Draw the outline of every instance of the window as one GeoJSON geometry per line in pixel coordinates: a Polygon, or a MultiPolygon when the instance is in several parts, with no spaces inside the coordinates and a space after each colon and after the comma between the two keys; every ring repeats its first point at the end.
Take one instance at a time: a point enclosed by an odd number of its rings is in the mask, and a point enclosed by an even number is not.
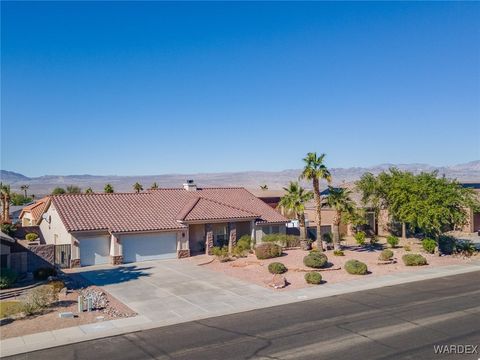
{"type": "Polygon", "coordinates": [[[213,229],[214,238],[214,242],[215,246],[219,246],[222,247],[228,244],[227,225],[215,225],[213,229]]]}
{"type": "Polygon", "coordinates": [[[278,234],[279,232],[279,227],[278,225],[275,225],[271,226],[271,233],[274,234],[278,234]]]}

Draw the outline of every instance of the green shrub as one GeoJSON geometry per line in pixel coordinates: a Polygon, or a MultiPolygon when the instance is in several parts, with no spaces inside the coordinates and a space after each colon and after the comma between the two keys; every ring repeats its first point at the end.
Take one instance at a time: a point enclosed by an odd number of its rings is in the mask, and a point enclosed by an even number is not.
{"type": "Polygon", "coordinates": [[[391,235],[387,237],[387,242],[392,248],[396,248],[398,246],[399,242],[399,241],[398,237],[391,235]]]}
{"type": "Polygon", "coordinates": [[[350,260],[345,263],[345,269],[349,274],[358,275],[363,275],[367,274],[368,270],[367,265],[364,263],[357,260],[350,260]]]}
{"type": "Polygon", "coordinates": [[[58,293],[59,292],[64,288],[66,287],[64,282],[60,280],[55,280],[50,282],[46,285],[51,286],[54,290],[54,291],[58,293]]]}
{"type": "Polygon", "coordinates": [[[4,233],[10,236],[13,236],[16,230],[16,226],[10,223],[2,223],[0,226],[0,230],[4,233]]]}
{"type": "Polygon", "coordinates": [[[33,273],[34,279],[39,280],[45,280],[50,276],[56,276],[57,274],[56,270],[53,268],[37,268],[33,273]]]}
{"type": "Polygon", "coordinates": [[[25,237],[26,240],[31,241],[37,240],[39,236],[38,235],[38,234],[31,232],[33,233],[27,233],[25,237]]]}
{"type": "Polygon", "coordinates": [[[389,249],[384,249],[379,255],[379,260],[386,261],[391,260],[394,255],[393,251],[389,249]]]}
{"type": "Polygon", "coordinates": [[[443,235],[439,237],[438,242],[439,251],[443,254],[448,255],[450,255],[454,253],[456,249],[456,239],[453,237],[445,235],[443,235]]]}
{"type": "Polygon", "coordinates": [[[233,254],[238,257],[243,257],[247,256],[251,249],[251,237],[248,235],[244,235],[239,239],[238,239],[236,244],[234,248],[233,249],[233,254]]]}
{"type": "Polygon", "coordinates": [[[22,302],[21,307],[23,312],[27,315],[32,315],[41,310],[49,306],[53,302],[58,301],[58,294],[52,286],[43,285],[33,289],[28,293],[26,297],[22,302]]]}
{"type": "Polygon", "coordinates": [[[379,240],[377,236],[376,235],[372,235],[370,238],[370,244],[371,246],[375,246],[378,242],[379,240]]]}
{"type": "Polygon", "coordinates": [[[402,256],[403,263],[407,266],[421,266],[426,265],[428,264],[426,258],[419,254],[406,254],[402,256]]]}
{"type": "Polygon", "coordinates": [[[217,257],[217,259],[221,262],[225,262],[230,260],[228,252],[228,247],[224,246],[225,247],[219,247],[217,246],[212,248],[212,254],[217,257]]]}
{"type": "Polygon", "coordinates": [[[310,254],[304,257],[303,262],[305,266],[313,268],[320,268],[324,267],[327,263],[328,259],[326,255],[320,252],[316,251],[311,251],[310,254]]]}
{"type": "Polygon", "coordinates": [[[422,241],[422,243],[423,249],[428,253],[433,254],[437,245],[436,241],[432,239],[426,238],[422,241]]]}
{"type": "Polygon", "coordinates": [[[472,241],[467,240],[463,240],[461,241],[457,241],[456,246],[456,251],[464,255],[465,256],[471,256],[477,251],[475,246],[472,241]]]}
{"type": "Polygon", "coordinates": [[[322,235],[322,240],[327,243],[329,244],[333,242],[333,234],[330,232],[328,232],[322,235]]]}
{"type": "Polygon", "coordinates": [[[410,245],[406,245],[403,247],[405,251],[410,252],[411,250],[411,249],[410,245]]]}
{"type": "Polygon", "coordinates": [[[282,263],[278,262],[273,262],[268,265],[268,269],[271,274],[282,274],[288,271],[287,267],[282,263]]]}
{"type": "Polygon", "coordinates": [[[341,250],[334,250],[333,252],[334,256],[345,256],[344,252],[341,250]]]}
{"type": "Polygon", "coordinates": [[[314,284],[316,285],[321,284],[322,278],[321,274],[318,272],[307,272],[304,277],[307,283],[310,284],[314,284]]]}
{"type": "Polygon", "coordinates": [[[262,242],[265,243],[265,242],[270,243],[274,243],[283,247],[296,247],[300,246],[300,240],[298,236],[282,234],[267,234],[262,237],[262,242]]]}
{"type": "Polygon", "coordinates": [[[355,233],[354,237],[358,245],[362,245],[362,247],[365,243],[365,240],[366,236],[365,232],[361,231],[359,231],[355,233]]]}
{"type": "Polygon", "coordinates": [[[255,254],[258,259],[266,259],[273,258],[281,256],[282,252],[282,247],[274,243],[270,243],[266,242],[268,243],[264,243],[258,244],[255,248],[255,254]]]}
{"type": "Polygon", "coordinates": [[[14,284],[17,279],[17,273],[14,271],[10,269],[6,268],[1,268],[0,271],[0,289],[4,289],[8,288],[12,285],[14,284]]]}

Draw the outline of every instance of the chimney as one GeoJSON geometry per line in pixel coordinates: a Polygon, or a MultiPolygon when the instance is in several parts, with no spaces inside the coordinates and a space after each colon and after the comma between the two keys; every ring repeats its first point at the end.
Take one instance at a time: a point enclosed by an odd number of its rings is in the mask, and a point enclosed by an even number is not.
{"type": "Polygon", "coordinates": [[[195,191],[197,190],[197,186],[194,181],[193,179],[190,179],[186,181],[187,182],[183,184],[184,189],[188,191],[195,191]]]}

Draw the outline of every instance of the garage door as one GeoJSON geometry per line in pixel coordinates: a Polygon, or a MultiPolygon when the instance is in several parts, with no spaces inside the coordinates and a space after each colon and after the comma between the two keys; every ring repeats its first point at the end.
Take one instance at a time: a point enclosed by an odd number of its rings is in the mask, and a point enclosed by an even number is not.
{"type": "Polygon", "coordinates": [[[80,255],[80,261],[82,266],[95,265],[105,264],[109,263],[110,242],[110,238],[107,236],[100,236],[96,237],[85,237],[79,239],[80,255]]]}
{"type": "Polygon", "coordinates": [[[121,241],[123,248],[123,252],[124,262],[136,262],[161,259],[177,258],[176,233],[157,233],[155,234],[147,234],[127,235],[121,236],[121,241]]]}

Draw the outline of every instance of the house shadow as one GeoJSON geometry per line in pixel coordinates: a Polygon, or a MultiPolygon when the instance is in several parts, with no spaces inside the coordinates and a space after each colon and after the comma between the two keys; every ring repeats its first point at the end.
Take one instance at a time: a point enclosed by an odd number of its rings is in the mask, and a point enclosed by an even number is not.
{"type": "Polygon", "coordinates": [[[94,269],[86,271],[84,271],[74,274],[76,286],[75,287],[77,288],[92,284],[97,286],[101,286],[124,283],[144,277],[151,276],[151,274],[147,271],[153,267],[139,267],[135,265],[129,266],[121,266],[113,268],[94,269]]]}
{"type": "Polygon", "coordinates": [[[386,247],[382,244],[376,244],[374,245],[363,245],[365,246],[357,245],[345,245],[343,246],[343,250],[347,250],[352,251],[363,253],[364,252],[376,252],[381,251],[386,247]]]}

